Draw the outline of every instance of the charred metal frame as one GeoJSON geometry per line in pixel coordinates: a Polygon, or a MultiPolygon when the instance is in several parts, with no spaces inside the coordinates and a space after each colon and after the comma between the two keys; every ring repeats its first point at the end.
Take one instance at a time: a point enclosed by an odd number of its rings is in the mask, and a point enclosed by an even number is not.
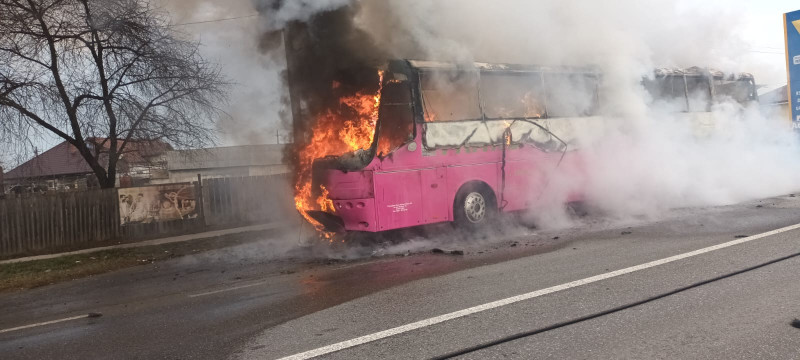
{"type": "MultiPolygon", "coordinates": [[[[563,144],[565,149],[569,148],[566,142],[554,134],[547,128],[531,120],[551,119],[547,109],[547,95],[543,99],[544,114],[540,117],[506,117],[488,118],[484,110],[485,104],[480,87],[481,75],[485,72],[526,75],[533,74],[539,74],[542,89],[548,89],[544,74],[554,74],[587,75],[598,79],[595,90],[595,100],[599,106],[600,100],[598,91],[600,76],[598,71],[593,68],[577,67],[567,68],[569,67],[558,68],[539,66],[532,66],[497,64],[479,64],[483,67],[475,66],[470,69],[476,72],[478,83],[478,105],[481,112],[481,118],[457,120],[449,120],[445,123],[482,122],[488,131],[487,121],[502,121],[506,120],[511,122],[522,121],[529,123],[541,129],[563,144]]],[[[410,60],[406,60],[407,68],[414,73],[408,78],[414,80],[413,89],[416,97],[415,104],[421,104],[416,117],[416,122],[423,125],[428,124],[425,120],[426,103],[421,85],[421,76],[424,71],[466,71],[463,67],[453,66],[445,66],[426,68],[413,66],[410,60]]],[[[427,144],[426,137],[422,137],[422,143],[425,149],[431,151],[437,150],[427,144]]],[[[465,146],[477,129],[463,141],[460,147],[465,146]]],[[[491,146],[504,145],[496,143],[492,140],[491,146]]],[[[541,149],[547,151],[545,147],[541,149]]]]}
{"type": "MultiPolygon", "coordinates": [[[[403,146],[417,137],[417,124],[425,126],[426,103],[421,85],[421,75],[427,71],[474,71],[477,77],[477,85],[478,106],[481,114],[481,118],[446,121],[450,123],[481,122],[489,130],[488,121],[510,121],[512,125],[516,122],[526,122],[542,130],[563,145],[561,160],[569,149],[568,143],[550,131],[547,127],[535,122],[535,120],[549,119],[547,96],[542,99],[544,111],[543,115],[539,117],[504,117],[490,118],[486,116],[485,101],[480,88],[481,74],[485,72],[525,75],[538,74],[540,79],[542,89],[546,92],[548,87],[545,74],[587,75],[598,80],[595,90],[595,100],[599,106],[600,100],[598,91],[600,76],[598,69],[583,67],[556,67],[477,63],[468,65],[461,65],[442,63],[427,63],[435,66],[415,66],[414,60],[393,60],[388,62],[384,69],[387,75],[383,82],[387,82],[395,74],[403,74],[407,79],[411,93],[411,108],[413,119],[412,133],[403,146]]],[[[378,110],[378,119],[373,141],[368,149],[361,149],[335,157],[330,157],[316,160],[314,165],[314,169],[332,168],[344,171],[357,171],[363,169],[377,154],[383,120],[382,105],[378,110]]],[[[302,112],[301,106],[293,101],[292,108],[296,120],[302,112]]],[[[534,146],[544,151],[549,152],[554,151],[543,144],[533,142],[534,146]]],[[[423,136],[421,142],[425,150],[436,151],[427,142],[423,136]]],[[[491,146],[497,146],[502,145],[505,152],[507,148],[501,138],[499,145],[494,139],[490,139],[491,146]]],[[[465,146],[477,130],[476,128],[462,143],[460,147],[465,146]]]]}

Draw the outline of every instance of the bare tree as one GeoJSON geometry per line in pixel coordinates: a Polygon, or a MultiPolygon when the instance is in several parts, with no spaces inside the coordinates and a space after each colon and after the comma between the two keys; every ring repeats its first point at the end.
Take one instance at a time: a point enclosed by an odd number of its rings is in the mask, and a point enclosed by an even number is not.
{"type": "Polygon", "coordinates": [[[177,147],[198,147],[214,142],[213,122],[220,113],[218,105],[226,101],[228,85],[216,66],[206,61],[198,52],[199,45],[171,27],[168,16],[145,0],[0,0],[0,133],[0,139],[22,143],[34,136],[50,133],[64,139],[76,148],[92,169],[102,187],[113,187],[117,176],[117,165],[130,142],[162,140],[177,147]]]}

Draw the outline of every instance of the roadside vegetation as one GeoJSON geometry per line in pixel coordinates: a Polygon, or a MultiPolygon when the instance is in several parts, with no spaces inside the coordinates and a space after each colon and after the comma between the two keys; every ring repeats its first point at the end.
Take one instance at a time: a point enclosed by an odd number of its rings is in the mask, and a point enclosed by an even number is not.
{"type": "Polygon", "coordinates": [[[14,263],[0,264],[0,292],[28,289],[86,277],[137,266],[147,265],[162,261],[253,241],[259,239],[262,232],[257,232],[176,243],[132,248],[104,250],[90,253],[64,256],[55,258],[14,263]]]}

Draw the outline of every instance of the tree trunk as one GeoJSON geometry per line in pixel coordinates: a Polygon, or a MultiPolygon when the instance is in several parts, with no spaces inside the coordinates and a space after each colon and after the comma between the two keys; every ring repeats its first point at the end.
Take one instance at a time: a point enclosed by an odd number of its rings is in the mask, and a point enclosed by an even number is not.
{"type": "MultiPolygon", "coordinates": [[[[86,142],[81,140],[80,142],[72,144],[79,150],[80,154],[92,170],[98,181],[101,188],[111,188],[115,187],[115,171],[107,171],[100,163],[99,151],[96,155],[91,152],[86,145],[86,142]]],[[[112,167],[112,161],[109,161],[109,168],[115,167],[115,163],[112,167]]]]}
{"type": "Polygon", "coordinates": [[[107,173],[103,167],[98,165],[99,169],[92,166],[94,174],[98,181],[99,186],[104,189],[111,188],[115,188],[115,177],[108,176],[111,174],[107,173]]]}
{"type": "Polygon", "coordinates": [[[101,181],[100,182],[100,187],[104,189],[107,189],[114,188],[116,184],[116,178],[106,177],[107,178],[101,181]]]}
{"type": "Polygon", "coordinates": [[[100,186],[103,188],[114,188],[116,184],[117,173],[116,169],[117,165],[117,161],[115,160],[116,156],[109,154],[108,168],[106,172],[106,182],[100,186]]]}

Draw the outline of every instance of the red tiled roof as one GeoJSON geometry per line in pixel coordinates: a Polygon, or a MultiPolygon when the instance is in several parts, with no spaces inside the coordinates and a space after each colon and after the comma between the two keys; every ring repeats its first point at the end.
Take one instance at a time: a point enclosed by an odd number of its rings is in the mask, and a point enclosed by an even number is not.
{"type": "MultiPolygon", "coordinates": [[[[169,150],[173,150],[172,146],[162,141],[152,140],[131,140],[127,144],[121,159],[130,164],[146,163],[151,157],[160,155],[169,150]]],[[[122,145],[122,141],[118,140],[118,147],[122,145]]],[[[100,138],[96,141],[102,141],[100,138]]]]}
{"type": "MultiPolygon", "coordinates": [[[[65,141],[44,152],[4,174],[5,180],[55,176],[88,174],[93,172],[75,147],[65,141]]],[[[170,145],[160,141],[130,141],[120,161],[128,164],[145,163],[148,157],[155,156],[172,149],[170,145]]],[[[101,157],[101,163],[105,167],[107,162],[101,157]]],[[[100,143],[103,139],[94,139],[94,142],[100,143]]]]}
{"type": "Polygon", "coordinates": [[[63,142],[15,168],[7,172],[4,176],[5,180],[14,179],[19,179],[35,177],[91,173],[92,170],[81,156],[76,148],[67,142],[63,142]]]}

